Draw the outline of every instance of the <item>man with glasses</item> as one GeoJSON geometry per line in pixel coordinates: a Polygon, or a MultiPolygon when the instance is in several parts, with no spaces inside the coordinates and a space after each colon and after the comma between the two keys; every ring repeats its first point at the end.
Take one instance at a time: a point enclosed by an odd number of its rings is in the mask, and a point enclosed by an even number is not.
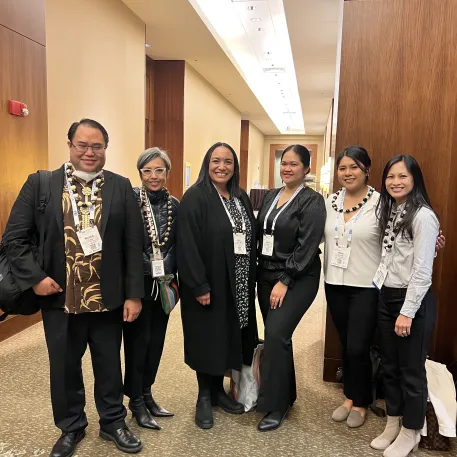
{"type": "Polygon", "coordinates": [[[38,215],[39,178],[38,173],[30,175],[13,206],[4,236],[7,256],[19,287],[23,290],[32,288],[41,302],[43,322],[50,363],[51,398],[55,424],[63,432],[51,451],[50,457],[68,457],[73,455],[77,444],[84,438],[87,422],[81,361],[88,345],[91,352],[96,406],[100,417],[100,437],[113,442],[122,452],[133,453],[141,451],[142,445],[125,424],[126,409],[123,405],[123,389],[120,356],[123,322],[132,322],[139,316],[144,291],[142,261],[143,227],[141,216],[129,180],[104,169],[109,138],[105,128],[93,119],[83,119],[71,126],[68,132],[69,161],[52,173],[49,184],[50,198],[42,213],[38,215]],[[44,258],[39,262],[33,255],[31,248],[34,239],[44,239],[44,258]],[[42,227],[44,234],[37,233],[37,227],[42,227]]]}

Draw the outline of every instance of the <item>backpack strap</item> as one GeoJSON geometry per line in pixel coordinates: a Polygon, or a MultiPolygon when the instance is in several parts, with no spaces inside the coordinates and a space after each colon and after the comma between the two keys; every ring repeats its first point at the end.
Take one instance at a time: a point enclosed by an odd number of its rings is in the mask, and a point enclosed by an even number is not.
{"type": "Polygon", "coordinates": [[[44,260],[44,246],[45,218],[44,216],[46,207],[49,201],[50,197],[50,181],[52,176],[52,172],[47,170],[38,170],[39,178],[39,201],[37,209],[39,213],[41,213],[39,225],[39,243],[38,250],[39,248],[39,256],[38,258],[43,264],[44,260]]]}

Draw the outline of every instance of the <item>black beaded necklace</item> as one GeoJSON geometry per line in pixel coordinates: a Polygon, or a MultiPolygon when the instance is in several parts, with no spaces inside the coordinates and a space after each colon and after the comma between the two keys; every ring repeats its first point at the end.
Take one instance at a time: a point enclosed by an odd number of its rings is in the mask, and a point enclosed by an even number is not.
{"type": "Polygon", "coordinates": [[[359,210],[365,204],[366,204],[373,194],[375,190],[372,186],[368,186],[368,192],[366,196],[362,201],[355,206],[351,208],[349,208],[345,210],[342,208],[338,208],[338,206],[336,202],[339,196],[345,189],[343,188],[336,192],[333,198],[332,199],[332,208],[336,211],[340,213],[350,213],[359,210]]]}
{"type": "Polygon", "coordinates": [[[159,248],[164,246],[168,242],[172,224],[173,220],[172,213],[172,198],[168,190],[164,186],[163,190],[166,192],[167,200],[167,210],[168,214],[167,221],[167,228],[164,234],[164,241],[160,243],[159,228],[155,226],[146,190],[143,186],[140,192],[140,196],[141,200],[144,219],[149,236],[150,239],[153,246],[159,248]]]}
{"type": "Polygon", "coordinates": [[[391,251],[396,237],[401,230],[403,225],[403,221],[407,211],[406,205],[402,211],[397,207],[392,209],[391,213],[386,229],[384,233],[383,243],[383,247],[387,253],[391,251]]]}

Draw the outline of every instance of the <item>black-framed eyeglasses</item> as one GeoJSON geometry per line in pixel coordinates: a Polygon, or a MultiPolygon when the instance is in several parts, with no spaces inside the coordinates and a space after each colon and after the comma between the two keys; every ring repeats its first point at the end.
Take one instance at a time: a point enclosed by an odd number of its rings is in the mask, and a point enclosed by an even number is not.
{"type": "Polygon", "coordinates": [[[90,147],[95,154],[103,152],[106,148],[106,146],[101,144],[94,144],[90,145],[82,143],[80,144],[76,144],[76,145],[71,142],[70,143],[72,147],[74,147],[77,152],[83,153],[87,152],[90,147]]]}
{"type": "Polygon", "coordinates": [[[147,168],[142,168],[144,169],[140,169],[141,174],[146,177],[150,177],[150,176],[154,175],[158,177],[163,177],[166,173],[167,169],[165,168],[157,168],[153,169],[147,168]]]}

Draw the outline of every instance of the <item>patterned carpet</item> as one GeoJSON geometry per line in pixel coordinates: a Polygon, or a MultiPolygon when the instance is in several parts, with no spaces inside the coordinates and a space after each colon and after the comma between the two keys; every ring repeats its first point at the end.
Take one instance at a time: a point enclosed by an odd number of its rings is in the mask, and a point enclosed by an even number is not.
{"type": "MultiPolygon", "coordinates": [[[[344,424],[337,424],[331,421],[332,410],[341,403],[341,386],[324,383],[321,379],[323,351],[322,341],[325,315],[325,307],[322,288],[315,303],[302,321],[294,336],[294,343],[299,397],[283,426],[278,431],[260,434],[255,428],[262,415],[254,412],[238,416],[228,415],[218,410],[214,412],[215,425],[212,430],[204,431],[197,428],[193,421],[196,396],[196,383],[193,372],[183,363],[183,347],[179,310],[174,311],[170,321],[165,350],[154,393],[159,403],[176,414],[175,418],[159,420],[163,429],[157,432],[141,429],[128,417],[128,423],[145,445],[141,455],[158,457],[167,456],[233,456],[266,457],[298,456],[360,457],[375,456],[380,457],[383,453],[370,449],[369,442],[383,430],[384,420],[370,414],[363,428],[351,430],[344,424]]],[[[48,362],[42,326],[38,324],[0,344],[0,457],[31,456],[48,455],[59,434],[53,423],[49,395],[48,362]]],[[[80,444],[74,457],[107,457],[124,455],[111,445],[98,437],[98,418],[91,393],[87,398],[87,412],[90,424],[87,430],[87,437],[80,444]]],[[[87,392],[93,392],[93,379],[90,366],[90,357],[88,353],[83,361],[87,392]]],[[[457,446],[453,439],[453,450],[447,453],[417,451],[416,456],[457,456],[457,446]]]]}

